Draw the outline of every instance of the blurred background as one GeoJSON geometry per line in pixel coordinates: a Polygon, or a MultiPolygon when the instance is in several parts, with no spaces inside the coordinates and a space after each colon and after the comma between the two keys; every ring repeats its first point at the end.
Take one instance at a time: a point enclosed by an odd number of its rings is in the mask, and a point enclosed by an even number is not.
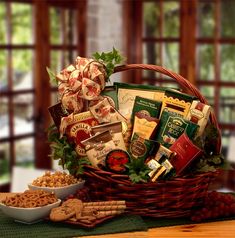
{"type": "MultiPolygon", "coordinates": [[[[235,6],[235,1],[229,0],[83,0],[0,0],[0,191],[10,191],[13,167],[36,169],[52,169],[54,165],[48,156],[50,152],[47,140],[46,130],[52,122],[48,112],[48,107],[55,104],[58,100],[56,86],[50,84],[46,70],[48,66],[53,72],[58,72],[66,66],[74,62],[77,55],[91,57],[94,52],[111,51],[114,46],[126,57],[126,63],[140,63],[161,65],[180,74],[196,86],[207,99],[212,106],[219,122],[222,133],[223,153],[226,159],[234,167],[235,159],[235,6]]],[[[160,74],[149,71],[133,71],[124,73],[111,76],[111,82],[120,81],[164,86],[177,87],[176,82],[160,74]]],[[[230,168],[220,179],[221,186],[235,191],[235,174],[230,168]]]]}

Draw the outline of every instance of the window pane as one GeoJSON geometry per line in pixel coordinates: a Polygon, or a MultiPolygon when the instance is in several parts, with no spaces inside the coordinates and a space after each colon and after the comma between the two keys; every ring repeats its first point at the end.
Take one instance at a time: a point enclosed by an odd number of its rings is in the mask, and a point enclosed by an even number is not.
{"type": "Polygon", "coordinates": [[[0,6],[0,44],[4,44],[7,43],[6,32],[7,32],[6,23],[6,9],[5,5],[6,7],[5,3],[2,3],[1,1],[0,6]]]}
{"type": "Polygon", "coordinates": [[[227,37],[235,37],[235,30],[234,32],[235,27],[235,23],[234,19],[235,13],[235,2],[233,1],[221,1],[221,36],[226,38],[227,37]]]}
{"type": "Polygon", "coordinates": [[[226,44],[221,46],[221,80],[224,81],[231,81],[235,82],[235,45],[232,45],[226,44]]]}
{"type": "Polygon", "coordinates": [[[52,7],[54,8],[50,8],[50,40],[51,44],[60,44],[62,43],[62,39],[61,18],[61,14],[62,10],[60,8],[56,8],[52,7]]]}
{"type": "Polygon", "coordinates": [[[59,72],[64,68],[72,63],[74,63],[77,56],[77,55],[76,51],[66,51],[56,50],[52,50],[50,56],[50,67],[53,72],[59,72]]]}
{"type": "Polygon", "coordinates": [[[12,55],[13,65],[13,88],[14,90],[31,89],[33,88],[33,77],[32,73],[33,63],[33,52],[30,50],[14,50],[12,55]]]}
{"type": "Polygon", "coordinates": [[[67,44],[72,45],[72,44],[76,45],[77,43],[77,12],[76,10],[68,9],[64,9],[65,15],[65,40],[64,44],[67,44]]]}
{"type": "Polygon", "coordinates": [[[164,23],[163,32],[163,36],[166,37],[178,37],[179,35],[179,27],[180,23],[179,18],[179,10],[180,12],[179,6],[179,2],[166,2],[164,3],[163,4],[164,23]]]}
{"type": "Polygon", "coordinates": [[[64,9],[51,7],[50,10],[50,33],[51,31],[50,40],[51,44],[63,44],[72,45],[77,43],[77,13],[75,10],[69,9],[64,9]]]}
{"type": "Polygon", "coordinates": [[[9,136],[9,124],[8,107],[8,98],[6,97],[0,97],[0,106],[1,104],[0,111],[0,138],[10,137],[9,136]]]}
{"type": "MultiPolygon", "coordinates": [[[[149,64],[160,65],[161,63],[160,56],[160,44],[152,43],[144,43],[143,46],[143,63],[145,64],[149,64]]],[[[145,77],[149,77],[149,78],[153,77],[154,78],[158,77],[159,73],[157,73],[153,71],[147,70],[143,70],[143,76],[145,77]]]]}
{"type": "Polygon", "coordinates": [[[63,68],[62,64],[63,66],[62,52],[58,50],[51,50],[50,53],[50,69],[54,72],[58,73],[59,72],[63,69],[63,68]]]}
{"type": "Polygon", "coordinates": [[[179,44],[177,43],[167,43],[163,44],[163,66],[168,69],[177,73],[179,72],[179,44]]]}
{"type": "Polygon", "coordinates": [[[12,43],[15,44],[29,44],[33,43],[33,30],[34,28],[32,24],[33,20],[32,19],[32,6],[27,4],[22,4],[14,3],[10,6],[12,6],[12,43]]]}
{"type": "Polygon", "coordinates": [[[15,96],[13,101],[14,105],[14,135],[24,134],[28,133],[32,133],[34,130],[34,124],[32,118],[34,114],[33,109],[33,98],[32,94],[21,94],[16,96],[15,96]]]}
{"type": "Polygon", "coordinates": [[[0,143],[0,185],[7,183],[10,181],[10,165],[9,160],[10,162],[9,149],[9,143],[0,143]]]}
{"type": "Polygon", "coordinates": [[[159,4],[152,2],[144,2],[143,5],[143,36],[146,37],[160,37],[160,9],[159,4]]]}
{"type": "Polygon", "coordinates": [[[235,124],[235,91],[233,88],[229,87],[222,87],[220,93],[220,111],[219,109],[220,115],[220,122],[229,123],[235,124]]]}
{"type": "Polygon", "coordinates": [[[7,51],[5,50],[0,50],[0,92],[2,91],[6,91],[8,89],[7,74],[7,51]]]}
{"type": "Polygon", "coordinates": [[[28,167],[34,167],[34,139],[30,138],[26,139],[24,139],[16,141],[15,144],[16,164],[17,166],[28,167]]]}
{"type": "Polygon", "coordinates": [[[212,45],[208,45],[204,44],[202,45],[198,45],[197,48],[197,77],[198,79],[207,80],[212,80],[215,78],[214,71],[214,63],[215,53],[214,46],[212,45]]]}
{"type": "Polygon", "coordinates": [[[214,3],[205,2],[201,2],[200,4],[199,2],[198,19],[197,18],[198,26],[198,36],[201,37],[211,37],[214,35],[215,29],[215,7],[214,3]]]}
{"type": "Polygon", "coordinates": [[[213,86],[200,86],[200,89],[199,87],[201,94],[208,100],[209,106],[210,104],[213,108],[214,103],[215,89],[213,86]]]}

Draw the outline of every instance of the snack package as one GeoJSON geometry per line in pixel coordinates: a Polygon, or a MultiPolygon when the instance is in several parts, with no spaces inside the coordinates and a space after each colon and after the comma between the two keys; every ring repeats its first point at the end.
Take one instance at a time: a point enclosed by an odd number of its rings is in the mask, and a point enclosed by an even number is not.
{"type": "Polygon", "coordinates": [[[155,138],[159,143],[168,148],[174,143],[185,131],[189,138],[193,139],[197,132],[199,126],[183,118],[178,114],[167,110],[166,108],[162,113],[160,121],[160,124],[155,138]]]}
{"type": "Polygon", "coordinates": [[[115,142],[116,149],[120,149],[126,151],[127,151],[123,137],[123,133],[126,131],[123,131],[123,129],[122,122],[118,121],[117,122],[107,123],[93,127],[91,129],[91,133],[94,135],[105,131],[109,131],[111,134],[113,138],[114,144],[115,142]]]}
{"type": "Polygon", "coordinates": [[[75,149],[78,155],[83,156],[87,155],[86,154],[85,149],[81,141],[86,139],[90,137],[91,129],[91,127],[98,125],[98,122],[89,111],[85,112],[76,114],[72,114],[67,117],[63,117],[61,123],[60,128],[60,132],[62,136],[65,132],[66,134],[70,140],[71,141],[75,143],[75,149]]]}
{"type": "Polygon", "coordinates": [[[176,155],[171,161],[171,163],[175,169],[177,174],[178,175],[182,174],[184,170],[188,167],[191,162],[197,158],[202,154],[202,150],[192,143],[192,142],[189,138],[184,132],[169,149],[176,153],[176,155]]]}
{"type": "Polygon", "coordinates": [[[157,127],[159,123],[159,119],[152,117],[146,115],[139,112],[137,114],[136,112],[134,119],[134,123],[132,135],[134,135],[134,133],[136,133],[141,137],[145,139],[152,139],[156,131],[157,127]]]}
{"type": "Polygon", "coordinates": [[[53,120],[58,130],[60,127],[62,117],[65,117],[69,115],[69,114],[63,107],[61,102],[59,103],[58,103],[48,108],[48,109],[53,120]]]}
{"type": "Polygon", "coordinates": [[[132,137],[131,142],[129,148],[130,155],[135,159],[141,159],[145,160],[148,158],[149,154],[156,142],[154,141],[145,139],[139,136],[138,134],[134,133],[134,134],[132,137]]]}
{"type": "Polygon", "coordinates": [[[116,148],[114,141],[112,140],[112,136],[109,131],[105,131],[80,142],[84,145],[86,152],[87,156],[89,160],[94,167],[104,168],[105,166],[105,160],[106,156],[108,153],[116,148]]]}
{"type": "Polygon", "coordinates": [[[161,101],[157,101],[155,100],[149,99],[142,97],[136,96],[135,99],[132,112],[131,120],[133,121],[136,113],[138,112],[150,117],[153,117],[158,118],[160,114],[162,102],[161,101]]]}
{"type": "Polygon", "coordinates": [[[193,100],[197,99],[195,98],[197,97],[186,94],[180,92],[176,90],[166,90],[162,101],[162,107],[161,112],[162,114],[163,110],[167,108],[168,110],[176,113],[182,115],[182,117],[186,118],[186,116],[187,116],[193,100]]]}
{"type": "Polygon", "coordinates": [[[126,119],[110,104],[107,98],[104,98],[103,100],[99,102],[95,105],[90,107],[89,109],[93,115],[99,122],[100,123],[104,123],[120,121],[126,121],[126,119]]]}
{"type": "Polygon", "coordinates": [[[156,153],[154,157],[155,160],[159,162],[159,160],[160,162],[163,156],[169,160],[174,156],[174,152],[160,144],[159,145],[159,146],[156,153]]]}
{"type": "Polygon", "coordinates": [[[161,164],[155,160],[153,159],[152,159],[148,161],[147,164],[147,165],[151,170],[148,174],[150,178],[151,181],[154,182],[163,174],[165,170],[161,164]]]}
{"type": "Polygon", "coordinates": [[[208,122],[209,116],[210,116],[211,108],[210,106],[202,103],[198,101],[193,101],[188,113],[188,114],[186,118],[194,123],[199,125],[199,128],[197,132],[197,137],[202,135],[208,122]]]}
{"type": "Polygon", "coordinates": [[[117,89],[118,100],[119,110],[120,112],[125,118],[130,119],[132,112],[136,96],[138,96],[158,101],[162,101],[163,98],[165,93],[166,88],[147,85],[130,84],[122,83],[115,82],[114,85],[117,89]]]}
{"type": "Polygon", "coordinates": [[[110,151],[106,156],[105,163],[107,170],[111,171],[111,172],[123,174],[124,173],[127,171],[127,167],[125,165],[130,162],[130,155],[125,151],[118,149],[117,149],[110,151]]]}

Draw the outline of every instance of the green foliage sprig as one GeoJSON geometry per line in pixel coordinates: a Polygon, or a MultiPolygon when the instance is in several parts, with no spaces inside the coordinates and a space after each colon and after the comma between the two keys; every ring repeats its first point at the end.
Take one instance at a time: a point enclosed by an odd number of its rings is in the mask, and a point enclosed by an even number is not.
{"type": "Polygon", "coordinates": [[[84,171],[83,166],[90,163],[89,162],[86,157],[79,158],[76,152],[72,143],[68,141],[67,137],[65,136],[64,136],[60,138],[60,135],[55,125],[53,125],[48,128],[48,142],[50,143],[50,147],[52,150],[50,157],[55,160],[59,160],[58,164],[62,166],[63,168],[68,170],[71,175],[77,176],[82,175],[84,171]]]}
{"type": "Polygon", "coordinates": [[[58,82],[56,78],[56,74],[48,67],[46,67],[47,72],[49,76],[51,86],[52,85],[58,85],[58,82]]]}
{"type": "Polygon", "coordinates": [[[130,178],[133,183],[146,182],[150,179],[149,178],[148,173],[151,171],[147,165],[145,164],[144,159],[143,159],[137,158],[139,159],[131,159],[131,162],[126,165],[126,166],[129,170],[128,174],[130,178]]]}
{"type": "Polygon", "coordinates": [[[202,137],[198,137],[195,141],[194,139],[194,144],[196,145],[203,150],[203,155],[197,160],[195,162],[191,167],[193,172],[213,172],[218,168],[224,166],[225,160],[224,156],[220,153],[215,153],[217,144],[217,140],[219,136],[219,133],[217,128],[212,124],[208,124],[204,132],[202,137]]]}
{"type": "Polygon", "coordinates": [[[96,52],[92,55],[94,59],[95,59],[100,62],[104,64],[106,68],[107,77],[109,78],[112,74],[114,71],[114,67],[119,64],[123,62],[124,61],[124,57],[122,56],[121,55],[118,50],[116,50],[113,46],[113,50],[109,52],[105,53],[105,52],[100,53],[96,52]]]}

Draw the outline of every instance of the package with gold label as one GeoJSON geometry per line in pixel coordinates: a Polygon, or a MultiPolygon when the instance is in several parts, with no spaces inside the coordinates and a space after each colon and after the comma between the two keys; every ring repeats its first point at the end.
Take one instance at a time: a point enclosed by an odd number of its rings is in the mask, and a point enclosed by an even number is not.
{"type": "Polygon", "coordinates": [[[208,122],[210,113],[211,112],[211,108],[210,106],[200,102],[201,101],[193,101],[193,102],[189,110],[188,114],[186,118],[194,123],[199,125],[199,128],[197,132],[197,137],[202,135],[208,122]]]}
{"type": "Polygon", "coordinates": [[[134,121],[132,136],[135,133],[139,134],[142,138],[147,139],[152,139],[153,135],[154,136],[159,123],[159,119],[152,117],[146,115],[139,112],[135,114],[134,121]]]}
{"type": "Polygon", "coordinates": [[[162,101],[162,105],[161,114],[165,108],[167,108],[169,112],[170,111],[180,114],[182,117],[186,118],[186,116],[187,116],[193,100],[197,99],[196,98],[195,96],[187,95],[189,94],[182,93],[176,90],[166,90],[162,101]]]}

